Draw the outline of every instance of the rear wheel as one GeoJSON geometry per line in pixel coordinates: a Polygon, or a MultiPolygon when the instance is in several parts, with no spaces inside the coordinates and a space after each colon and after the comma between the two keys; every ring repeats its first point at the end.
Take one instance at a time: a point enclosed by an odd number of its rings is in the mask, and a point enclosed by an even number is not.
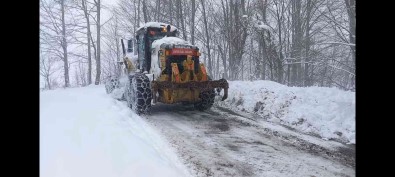
{"type": "Polygon", "coordinates": [[[128,104],[128,106],[138,114],[144,113],[148,113],[151,107],[152,94],[151,91],[151,86],[150,82],[148,78],[145,74],[137,73],[129,76],[129,82],[127,85],[126,90],[124,95],[128,104]]]}
{"type": "Polygon", "coordinates": [[[112,93],[114,89],[119,88],[120,84],[119,79],[115,77],[110,77],[105,83],[105,87],[107,95],[108,94],[112,93]]]}

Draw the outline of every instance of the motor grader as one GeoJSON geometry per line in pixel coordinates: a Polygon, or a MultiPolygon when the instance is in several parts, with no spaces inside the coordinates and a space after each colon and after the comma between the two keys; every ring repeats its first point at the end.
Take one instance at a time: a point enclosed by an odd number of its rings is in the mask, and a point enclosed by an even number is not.
{"type": "MultiPolygon", "coordinates": [[[[220,90],[224,90],[222,101],[226,99],[228,95],[228,83],[225,79],[213,80],[208,76],[206,68],[199,60],[200,53],[199,48],[178,37],[178,32],[176,27],[168,24],[156,22],[148,22],[138,29],[135,35],[137,56],[130,57],[126,55],[123,39],[121,39],[123,58],[118,64],[124,65],[124,73],[126,77],[123,82],[120,78],[114,77],[110,77],[105,84],[107,93],[112,93],[115,89],[121,90],[121,99],[126,100],[128,106],[138,114],[144,114],[149,112],[150,108],[158,102],[169,104],[181,103],[186,104],[193,104],[196,109],[202,111],[212,107],[216,93],[220,96],[220,90]]],[[[128,53],[133,51],[132,41],[128,41],[128,53]]]]}

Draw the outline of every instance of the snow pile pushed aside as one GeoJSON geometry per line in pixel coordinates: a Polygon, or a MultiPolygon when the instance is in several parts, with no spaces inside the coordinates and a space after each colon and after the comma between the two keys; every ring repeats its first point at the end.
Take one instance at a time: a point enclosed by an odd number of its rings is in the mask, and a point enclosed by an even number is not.
{"type": "Polygon", "coordinates": [[[160,137],[156,131],[140,117],[131,111],[124,102],[117,101],[106,94],[103,86],[90,86],[83,88],[62,89],[51,91],[40,92],[40,176],[45,177],[60,177],[64,176],[83,177],[91,176],[98,177],[121,176],[147,177],[148,176],[190,176],[187,170],[178,159],[175,153],[169,147],[166,141],[160,137]]]}
{"type": "Polygon", "coordinates": [[[309,87],[305,88],[299,87],[288,87],[272,81],[229,81],[229,98],[223,102],[217,102],[221,106],[236,108],[243,111],[258,114],[263,117],[268,121],[273,122],[277,122],[294,128],[304,132],[316,134],[325,139],[337,139],[348,143],[355,144],[355,92],[343,91],[336,88],[314,87],[309,87]]]}

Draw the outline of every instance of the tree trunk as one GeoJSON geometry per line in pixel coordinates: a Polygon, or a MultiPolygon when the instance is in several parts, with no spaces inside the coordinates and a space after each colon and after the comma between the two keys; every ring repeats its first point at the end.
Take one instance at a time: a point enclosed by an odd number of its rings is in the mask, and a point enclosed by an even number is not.
{"type": "Polygon", "coordinates": [[[255,51],[253,47],[253,39],[251,36],[250,41],[250,50],[249,65],[249,71],[248,80],[251,81],[252,71],[252,63],[253,59],[252,58],[254,57],[252,57],[255,53],[255,51]]]}
{"type": "Polygon", "coordinates": [[[219,70],[220,72],[219,68],[219,64],[220,56],[218,52],[217,53],[217,58],[216,71],[217,79],[221,78],[220,77],[219,72],[220,74],[219,70]]]}
{"type": "Polygon", "coordinates": [[[138,0],[138,5],[137,18],[137,24],[139,28],[140,26],[140,21],[141,23],[140,14],[140,8],[141,0],[138,0]]]}
{"type": "MultiPolygon", "coordinates": [[[[262,52],[265,52],[263,53],[262,54],[262,72],[261,79],[264,80],[266,79],[266,64],[269,59],[270,55],[268,54],[267,45],[265,41],[264,34],[264,32],[262,37],[261,35],[262,45],[263,45],[262,52]]],[[[270,63],[272,63],[271,61],[270,63]]]]}
{"type": "MultiPolygon", "coordinates": [[[[355,45],[355,28],[356,24],[355,11],[355,0],[345,0],[345,2],[347,10],[349,21],[349,32],[350,30],[349,38],[349,42],[355,45]]],[[[355,65],[355,46],[351,45],[350,45],[352,52],[352,58],[355,65]]]]}
{"type": "Polygon", "coordinates": [[[208,31],[208,26],[207,17],[206,13],[204,0],[201,0],[202,9],[204,25],[205,33],[206,37],[206,41],[205,45],[207,50],[208,63],[208,67],[209,75],[213,76],[212,75],[212,64],[211,60],[210,45],[210,39],[208,31]]]}
{"type": "Polygon", "coordinates": [[[83,10],[87,25],[87,38],[88,56],[88,74],[87,72],[88,85],[92,84],[92,65],[91,48],[91,35],[90,26],[89,15],[87,9],[87,5],[86,0],[83,0],[82,3],[83,10]]]}
{"type": "Polygon", "coordinates": [[[173,1],[171,0],[169,0],[169,12],[170,16],[169,14],[170,18],[170,24],[173,24],[173,1]]]}
{"type": "Polygon", "coordinates": [[[191,12],[192,10],[191,23],[190,29],[191,33],[191,42],[193,46],[195,43],[195,35],[194,37],[195,33],[195,13],[196,11],[195,0],[191,0],[192,2],[192,7],[191,12]]]}
{"type": "Polygon", "coordinates": [[[143,11],[144,21],[146,24],[149,20],[148,18],[147,9],[146,0],[143,0],[143,11]]]}
{"type": "MultiPolygon", "coordinates": [[[[276,10],[277,18],[279,39],[279,44],[280,48],[278,52],[276,52],[276,48],[271,40],[271,37],[269,32],[268,35],[269,42],[268,43],[269,47],[269,51],[272,51],[273,51],[273,55],[272,52],[271,52],[270,57],[271,58],[270,61],[272,62],[276,61],[277,65],[277,82],[282,83],[286,81],[284,80],[283,82],[283,67],[282,62],[284,58],[283,51],[286,46],[284,46],[282,32],[283,28],[284,28],[284,31],[286,31],[285,28],[286,28],[284,24],[284,27],[282,25],[283,16],[280,16],[278,9],[276,10]]],[[[288,70],[287,74],[288,78],[287,84],[289,84],[290,72],[290,65],[288,65],[288,70]]],[[[284,8],[284,5],[282,5],[283,7],[281,8],[284,8]]]]}
{"type": "Polygon", "coordinates": [[[61,6],[62,20],[61,18],[62,24],[62,41],[61,43],[63,51],[64,70],[65,87],[69,87],[70,86],[69,79],[69,70],[67,47],[66,32],[65,21],[65,17],[64,0],[61,0],[61,6]]]}
{"type": "Polygon", "coordinates": [[[96,44],[97,48],[97,52],[96,57],[97,55],[96,62],[96,76],[95,85],[99,85],[100,84],[101,66],[101,61],[100,56],[101,52],[100,47],[100,27],[101,29],[100,22],[100,0],[97,0],[97,25],[97,40],[96,44]]]}
{"type": "Polygon", "coordinates": [[[156,3],[156,7],[155,12],[156,10],[156,16],[155,20],[158,21],[160,21],[159,16],[160,18],[160,0],[157,0],[156,3]]]}
{"type": "Polygon", "coordinates": [[[292,64],[291,86],[299,86],[300,81],[301,61],[301,39],[302,35],[301,24],[301,19],[300,15],[301,9],[301,1],[292,1],[292,27],[293,31],[292,42],[292,48],[291,57],[295,62],[299,61],[299,64],[292,64]]]}
{"type": "Polygon", "coordinates": [[[310,79],[308,75],[309,67],[310,55],[309,57],[310,45],[310,27],[311,13],[313,6],[312,2],[311,0],[307,0],[307,10],[305,26],[306,26],[305,35],[305,62],[306,62],[304,67],[304,79],[303,86],[310,86],[310,79]]]}
{"type": "Polygon", "coordinates": [[[180,28],[180,10],[179,3],[177,3],[181,0],[176,0],[175,4],[176,2],[176,22],[177,28],[180,28]]]}
{"type": "Polygon", "coordinates": [[[49,76],[44,77],[46,78],[47,87],[50,91],[51,89],[50,80],[49,76]]]}
{"type": "Polygon", "coordinates": [[[227,70],[226,57],[223,50],[219,44],[218,46],[219,50],[222,60],[224,68],[224,73],[223,71],[222,78],[228,79],[227,78],[227,70]]]}
{"type": "Polygon", "coordinates": [[[181,20],[181,25],[183,36],[183,38],[186,42],[187,40],[186,30],[185,26],[183,14],[183,6],[181,2],[181,0],[178,0],[179,6],[178,4],[179,11],[179,15],[180,15],[179,19],[181,20]]]}
{"type": "Polygon", "coordinates": [[[116,73],[117,77],[120,77],[122,71],[121,66],[122,65],[118,64],[118,61],[122,61],[122,60],[120,53],[119,45],[118,28],[118,19],[116,16],[115,36],[116,48],[116,63],[115,61],[116,67],[116,73]]]}
{"type": "Polygon", "coordinates": [[[133,20],[134,20],[133,30],[133,34],[135,34],[137,26],[138,28],[139,26],[139,24],[137,22],[137,11],[139,11],[135,9],[136,7],[136,0],[133,0],[134,14],[133,20]]]}

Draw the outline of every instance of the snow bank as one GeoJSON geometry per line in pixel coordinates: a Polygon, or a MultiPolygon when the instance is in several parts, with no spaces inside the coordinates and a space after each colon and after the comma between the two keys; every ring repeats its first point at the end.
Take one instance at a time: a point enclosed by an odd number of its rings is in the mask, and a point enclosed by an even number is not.
{"type": "Polygon", "coordinates": [[[304,132],[316,134],[325,139],[338,139],[350,143],[355,144],[355,92],[343,91],[336,88],[314,87],[303,88],[299,87],[288,87],[272,81],[229,81],[229,98],[223,102],[218,102],[219,105],[257,114],[261,116],[267,121],[280,123],[294,128],[304,132]]]}
{"type": "Polygon", "coordinates": [[[143,177],[160,176],[190,176],[186,169],[178,159],[174,152],[169,147],[166,141],[140,117],[128,109],[125,103],[117,101],[106,94],[103,86],[96,86],[92,85],[84,88],[61,89],[50,91],[40,92],[40,176],[45,177],[60,177],[64,176],[83,177],[92,176],[96,177],[123,176],[143,177]]]}

